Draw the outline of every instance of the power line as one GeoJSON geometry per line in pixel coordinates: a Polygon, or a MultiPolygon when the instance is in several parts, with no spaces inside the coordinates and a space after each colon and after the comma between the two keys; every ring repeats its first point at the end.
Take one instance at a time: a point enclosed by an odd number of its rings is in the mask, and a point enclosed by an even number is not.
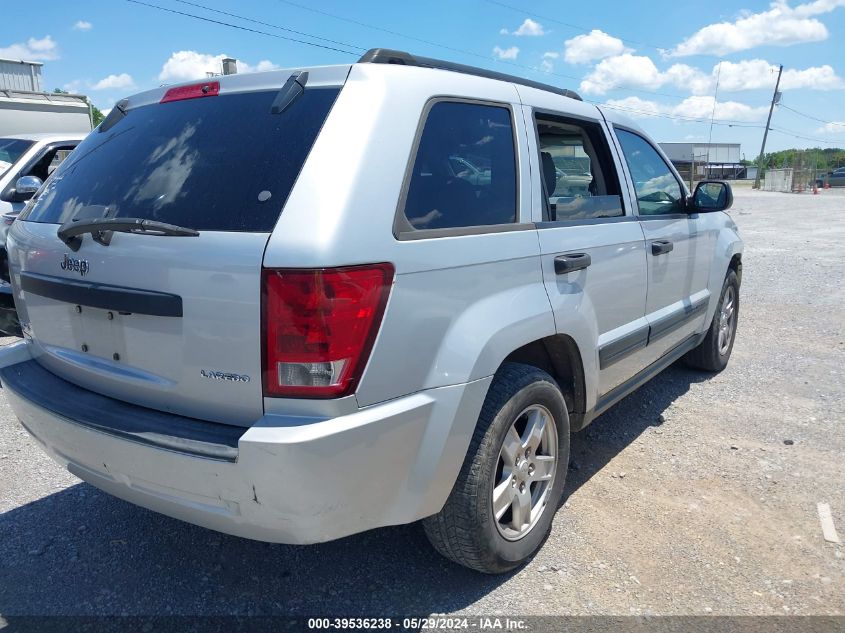
{"type": "Polygon", "coordinates": [[[241,20],[284,31],[326,42],[335,44],[349,48],[357,49],[363,51],[368,50],[364,47],[326,38],[308,33],[262,21],[210,7],[194,2],[187,0],[174,0],[177,2],[223,15],[241,20]]]}
{"type": "Polygon", "coordinates": [[[359,53],[334,47],[307,41],[259,30],[193,14],[137,0],[125,0],[128,2],[167,12],[184,16],[253,33],[284,40],[355,56],[359,55],[359,53]]]}
{"type": "MultiPolygon", "coordinates": [[[[281,3],[337,20],[424,44],[487,61],[535,72],[551,76],[563,78],[580,82],[581,78],[574,76],[547,70],[508,60],[496,60],[487,55],[399,32],[355,19],[347,17],[290,0],[276,0],[281,3]]],[[[619,87],[618,90],[675,98],[682,98],[682,95],[633,88],[619,87]]]]}
{"type": "MultiPolygon", "coordinates": [[[[587,102],[603,107],[652,117],[663,118],[685,122],[704,123],[709,123],[711,119],[699,117],[693,117],[681,115],[674,115],[633,108],[602,102],[588,100],[587,102]]],[[[733,127],[756,128],[763,129],[763,125],[728,119],[713,119],[713,124],[733,127]]]]}
{"type": "MultiPolygon", "coordinates": [[[[187,0],[175,0],[178,2],[223,15],[267,27],[281,30],[345,47],[343,49],[276,34],[161,6],[139,0],[125,0],[129,2],[167,12],[253,33],[351,55],[360,55],[360,52],[345,50],[349,48],[365,51],[364,47],[319,36],[251,18],[238,14],[217,9],[198,3],[187,0]]],[[[454,52],[493,62],[539,73],[572,80],[581,81],[578,77],[555,72],[507,60],[496,60],[486,55],[413,36],[335,14],[289,0],[278,0],[279,2],[335,19],[422,43],[454,52]]],[[[630,92],[635,92],[672,98],[683,98],[680,95],[626,87],[619,87],[614,89],[630,92]]]]}
{"type": "MultiPolygon", "coordinates": [[[[633,113],[641,115],[693,123],[709,123],[709,119],[701,118],[687,117],[680,115],[673,115],[657,113],[599,102],[591,101],[589,102],[599,106],[633,113]]],[[[795,138],[833,145],[837,145],[836,141],[829,141],[803,135],[787,129],[770,127],[770,131],[795,138]]],[[[741,123],[730,120],[722,120],[716,119],[712,121],[714,125],[743,128],[763,129],[766,126],[759,124],[741,123]]]]}
{"type": "Polygon", "coordinates": [[[828,121],[817,117],[812,116],[794,109],[781,103],[780,107],[790,111],[805,118],[829,125],[842,126],[845,132],[845,122],[828,121]]]}
{"type": "Polygon", "coordinates": [[[836,141],[831,141],[820,139],[815,138],[802,135],[796,133],[788,130],[775,128],[771,127],[770,130],[778,133],[797,138],[810,141],[832,145],[837,146],[842,142],[837,143],[836,141]]]}
{"type": "MultiPolygon", "coordinates": [[[[713,107],[711,111],[710,123],[707,153],[707,161],[709,166],[710,161],[710,148],[712,144],[712,136],[715,114],[718,101],[718,93],[722,61],[720,61],[718,67],[714,95],[713,107]]],[[[709,176],[709,167],[708,168],[708,178],[709,176]]]]}
{"type": "MultiPolygon", "coordinates": [[[[125,0],[129,2],[167,12],[253,33],[355,56],[361,53],[276,34],[161,6],[139,0],[125,0]]],[[[488,56],[462,49],[419,38],[334,14],[288,0],[277,0],[282,3],[368,28],[471,56],[491,61],[488,56]]],[[[233,13],[212,8],[205,5],[187,0],[175,0],[181,3],[249,22],[336,44],[364,51],[363,47],[318,36],[233,13]]],[[[708,122],[707,119],[666,114],[587,100],[593,104],[646,116],[689,122],[702,123],[708,122]]],[[[506,60],[492,60],[499,63],[569,79],[579,79],[572,76],[556,73],[506,60]]],[[[761,128],[761,125],[752,125],[741,121],[726,119],[715,119],[712,124],[736,127],[761,128]]],[[[619,87],[618,90],[637,92],[677,98],[682,96],[651,91],[619,87]]]]}
{"type": "Polygon", "coordinates": [[[455,47],[407,34],[336,14],[320,9],[289,0],[277,0],[278,2],[327,17],[384,33],[462,54],[498,63],[553,75],[564,78],[579,81],[578,77],[546,71],[508,60],[496,60],[487,55],[455,47]]]}

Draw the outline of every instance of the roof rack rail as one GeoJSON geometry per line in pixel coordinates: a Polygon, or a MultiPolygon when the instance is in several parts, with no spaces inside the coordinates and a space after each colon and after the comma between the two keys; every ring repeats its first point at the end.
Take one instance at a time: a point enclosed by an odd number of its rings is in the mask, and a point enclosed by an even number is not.
{"type": "Polygon", "coordinates": [[[423,67],[450,71],[510,82],[546,91],[577,100],[583,101],[580,95],[571,90],[550,85],[516,76],[467,65],[436,59],[412,55],[407,52],[381,48],[375,48],[369,50],[361,56],[357,63],[376,63],[423,67]]]}

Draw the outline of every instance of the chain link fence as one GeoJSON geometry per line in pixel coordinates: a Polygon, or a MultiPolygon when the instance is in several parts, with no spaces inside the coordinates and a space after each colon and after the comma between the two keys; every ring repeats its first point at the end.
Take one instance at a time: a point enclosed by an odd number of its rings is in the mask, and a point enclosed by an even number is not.
{"type": "Polygon", "coordinates": [[[795,152],[788,161],[782,161],[783,164],[765,169],[761,189],[767,191],[790,192],[800,193],[806,191],[811,191],[815,187],[819,188],[823,186],[826,170],[819,168],[819,161],[818,152],[813,150],[795,152]]]}

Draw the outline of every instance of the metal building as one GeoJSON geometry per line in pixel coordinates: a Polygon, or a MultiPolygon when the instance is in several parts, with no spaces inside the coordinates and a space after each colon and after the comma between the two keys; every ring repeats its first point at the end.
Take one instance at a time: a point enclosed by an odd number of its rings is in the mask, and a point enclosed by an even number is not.
{"type": "Polygon", "coordinates": [[[743,179],[748,177],[747,168],[741,164],[742,156],[740,143],[667,142],[659,144],[668,157],[683,176],[687,179],[699,180],[705,178],[728,179],[743,179]]]}
{"type": "Polygon", "coordinates": [[[43,92],[41,80],[42,63],[19,60],[0,59],[0,89],[33,92],[43,92]]]}
{"type": "Polygon", "coordinates": [[[85,97],[80,95],[45,93],[42,82],[42,64],[38,62],[4,59],[0,59],[0,136],[17,134],[86,132],[91,130],[92,123],[89,105],[85,97]]]}

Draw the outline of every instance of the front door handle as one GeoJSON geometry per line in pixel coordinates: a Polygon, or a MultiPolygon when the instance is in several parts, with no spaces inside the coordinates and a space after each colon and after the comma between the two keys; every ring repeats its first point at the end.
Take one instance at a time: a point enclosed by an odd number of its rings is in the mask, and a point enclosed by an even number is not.
{"type": "Polygon", "coordinates": [[[673,249],[673,244],[671,241],[663,240],[659,240],[651,243],[651,249],[652,255],[659,255],[671,252],[673,249]]]}
{"type": "Polygon", "coordinates": [[[559,275],[585,269],[591,264],[591,256],[587,253],[571,253],[555,257],[554,261],[555,273],[559,275]]]}

